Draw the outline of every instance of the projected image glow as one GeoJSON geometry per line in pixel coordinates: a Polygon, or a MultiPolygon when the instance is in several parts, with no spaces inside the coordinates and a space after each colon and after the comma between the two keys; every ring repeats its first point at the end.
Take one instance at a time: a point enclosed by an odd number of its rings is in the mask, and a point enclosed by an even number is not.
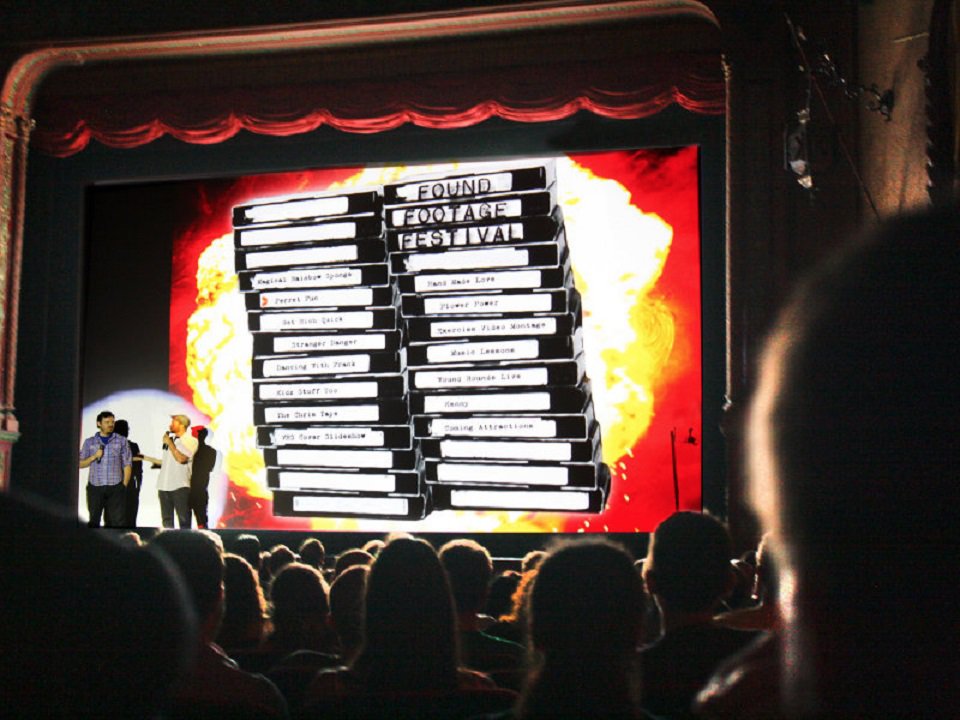
{"type": "MultiPolygon", "coordinates": [[[[610,490],[602,513],[586,514],[576,498],[559,491],[538,491],[534,499],[540,510],[440,510],[417,522],[334,516],[349,511],[356,499],[307,498],[302,509],[324,517],[276,517],[253,416],[253,339],[235,265],[232,208],[272,198],[350,192],[435,173],[469,172],[475,165],[343,168],[250,176],[229,180],[178,182],[170,212],[172,271],[169,298],[169,375],[167,385],[84,397],[83,435],[93,433],[95,412],[106,407],[131,421],[132,437],[152,456],[171,412],[183,412],[212,431],[208,442],[221,454],[211,482],[210,519],[217,527],[381,531],[400,529],[421,532],[647,532],[675,508],[701,508],[701,320],[698,149],[690,148],[604,152],[555,158],[557,202],[562,211],[574,280],[582,301],[582,344],[586,373],[591,381],[595,414],[602,431],[602,458],[611,470],[610,490]]],[[[156,470],[145,466],[140,525],[156,525],[156,470]]],[[[524,439],[525,458],[557,459],[549,445],[537,442],[536,423],[524,439]]],[[[449,507],[476,504],[476,488],[447,490],[449,507]]],[[[521,447],[492,441],[483,450],[494,458],[510,457],[521,447]]],[[[457,349],[438,343],[426,351],[441,361],[457,349]]],[[[525,338],[503,352],[536,352],[525,338]]],[[[80,471],[80,512],[83,517],[86,471],[80,471]]],[[[463,451],[457,440],[446,440],[444,450],[455,455],[463,451]]],[[[422,308],[428,314],[445,312],[434,298],[422,308]]],[[[439,382],[438,372],[422,372],[417,382],[439,382]]],[[[448,303],[470,303],[469,294],[442,298],[448,303]]],[[[394,514],[394,505],[383,498],[383,512],[394,514]]]]}

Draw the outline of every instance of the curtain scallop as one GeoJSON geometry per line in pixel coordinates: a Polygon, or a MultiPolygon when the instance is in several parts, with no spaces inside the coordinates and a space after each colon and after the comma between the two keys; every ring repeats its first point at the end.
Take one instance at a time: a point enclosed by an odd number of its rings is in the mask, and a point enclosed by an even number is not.
{"type": "Polygon", "coordinates": [[[134,97],[110,92],[40,98],[31,144],[45,154],[66,157],[82,151],[93,140],[114,148],[134,148],[168,135],[188,143],[211,144],[223,142],[243,130],[264,135],[286,136],[309,132],[326,125],[344,132],[370,134],[394,129],[407,123],[441,130],[472,126],[493,117],[519,122],[536,123],[562,119],[581,111],[616,119],[636,119],[651,116],[674,104],[694,113],[713,115],[724,113],[724,82],[717,54],[672,53],[644,56],[641,63],[621,64],[569,63],[549,66],[520,66],[508,72],[499,69],[469,73],[451,73],[397,80],[280,83],[268,86],[239,84],[218,89],[176,88],[134,97]]]}

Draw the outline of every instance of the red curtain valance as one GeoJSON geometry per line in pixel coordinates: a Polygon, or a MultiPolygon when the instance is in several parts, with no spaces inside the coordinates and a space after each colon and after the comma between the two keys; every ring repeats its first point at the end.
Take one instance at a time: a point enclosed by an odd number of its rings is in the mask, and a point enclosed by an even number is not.
{"type": "Polygon", "coordinates": [[[187,143],[212,144],[227,140],[242,130],[268,135],[285,136],[312,131],[324,125],[348,132],[373,133],[394,129],[406,123],[441,129],[470,126],[494,117],[520,122],[541,122],[565,118],[582,109],[609,118],[634,119],[652,116],[674,103],[691,112],[715,115],[724,112],[724,85],[719,56],[714,53],[662,53],[615,66],[584,63],[520,67],[507,72],[501,70],[385,81],[301,83],[264,86],[238,83],[224,89],[191,88],[147,94],[85,94],[78,97],[40,96],[35,114],[36,126],[31,136],[32,145],[46,154],[63,157],[82,151],[93,139],[117,149],[143,145],[168,134],[187,143]]]}

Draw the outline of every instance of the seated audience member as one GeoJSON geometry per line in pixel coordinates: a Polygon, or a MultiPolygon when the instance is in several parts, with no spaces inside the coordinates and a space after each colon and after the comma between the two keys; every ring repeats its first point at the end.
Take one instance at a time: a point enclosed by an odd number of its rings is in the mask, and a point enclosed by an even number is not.
{"type": "Polygon", "coordinates": [[[374,559],[373,555],[361,549],[353,548],[343,552],[337,558],[335,562],[334,573],[334,577],[338,576],[345,570],[356,565],[362,565],[367,566],[371,565],[374,559]]]}
{"type": "Polygon", "coordinates": [[[727,627],[743,629],[772,631],[780,628],[780,613],[778,601],[778,589],[775,564],[767,535],[760,542],[757,557],[754,596],[757,604],[718,615],[714,620],[719,624],[727,627]]]}
{"type": "Polygon", "coordinates": [[[540,564],[530,598],[530,645],[539,655],[537,666],[530,673],[515,714],[520,720],[592,719],[641,718],[639,690],[636,686],[635,650],[640,631],[642,604],[642,585],[632,557],[622,548],[606,541],[590,541],[568,543],[549,554],[540,564]]]}
{"type": "Polygon", "coordinates": [[[425,540],[401,538],[389,541],[370,568],[366,585],[364,643],[349,667],[319,673],[308,691],[307,711],[317,717],[349,718],[370,717],[462,717],[508,707],[516,695],[506,690],[498,690],[487,676],[460,668],[454,609],[448,581],[435,550],[425,540]]]}
{"type": "Polygon", "coordinates": [[[525,555],[521,562],[521,573],[525,573],[536,569],[542,561],[546,558],[548,553],[543,550],[532,550],[525,555]]]}
{"type": "MultiPolygon", "coordinates": [[[[953,210],[893,219],[828,260],[802,282],[784,310],[768,342],[750,412],[747,435],[749,496],[776,553],[783,623],[773,676],[782,678],[779,697],[770,703],[775,684],[755,698],[777,709],[766,717],[797,718],[960,717],[960,625],[957,621],[960,593],[960,482],[957,369],[960,365],[960,214],[953,210]]],[[[752,672],[750,666],[737,668],[704,696],[703,710],[711,710],[709,701],[752,672]]]]}
{"type": "Polygon", "coordinates": [[[730,561],[733,577],[732,587],[728,595],[721,603],[721,611],[733,611],[752,607],[755,603],[754,597],[755,581],[755,568],[741,559],[737,558],[730,561]]]}
{"type": "MultiPolygon", "coordinates": [[[[639,644],[641,647],[652,643],[659,639],[662,633],[660,613],[655,601],[644,584],[644,606],[641,639],[639,644]]],[[[646,558],[635,560],[635,568],[642,579],[646,562],[646,558]]]]}
{"type": "Polygon", "coordinates": [[[674,514],[659,524],[652,535],[644,570],[644,581],[660,612],[662,636],[641,650],[640,659],[644,708],[654,714],[675,717],[687,714],[696,695],[726,658],[738,652],[757,637],[756,633],[722,627],[715,624],[713,618],[733,583],[731,540],[725,526],[709,515],[685,511],[674,514]]]}
{"type": "Polygon", "coordinates": [[[197,661],[193,669],[178,685],[164,718],[172,720],[187,718],[228,718],[232,720],[260,718],[287,718],[287,705],[277,689],[266,677],[245,672],[213,642],[223,614],[223,583],[224,565],[222,547],[219,537],[209,531],[169,530],[157,535],[150,544],[166,553],[180,570],[186,582],[199,621],[200,637],[197,661]]]}
{"type": "MultiPolygon", "coordinates": [[[[237,659],[241,667],[249,671],[264,672],[292,653],[299,651],[309,651],[321,657],[316,658],[317,668],[338,664],[333,654],[334,636],[329,624],[328,588],[319,570],[295,561],[284,566],[271,583],[269,604],[272,629],[258,650],[237,659]]],[[[308,661],[301,655],[300,664],[308,661]]]]}
{"type": "Polygon", "coordinates": [[[254,671],[262,670],[274,682],[284,695],[292,712],[298,711],[302,703],[306,687],[319,670],[340,665],[340,659],[335,653],[335,635],[329,621],[328,588],[319,570],[301,563],[291,563],[283,567],[271,584],[271,615],[273,630],[259,651],[240,660],[241,666],[254,671]]]}
{"type": "Polygon", "coordinates": [[[493,570],[492,558],[486,548],[472,540],[461,539],[448,542],[440,549],[439,557],[449,579],[457,614],[457,624],[462,662],[468,667],[491,675],[500,686],[518,689],[522,678],[525,659],[525,648],[520,644],[482,632],[479,626],[479,613],[486,599],[493,570]]]}
{"type": "Polygon", "coordinates": [[[493,621],[510,612],[512,608],[512,597],[520,583],[521,575],[517,570],[505,570],[492,579],[483,612],[489,619],[493,621]]]}
{"type": "Polygon", "coordinates": [[[35,502],[0,493],[0,594],[5,635],[0,652],[0,698],[3,717],[48,719],[111,718],[129,719],[152,718],[167,701],[172,687],[188,669],[196,643],[196,623],[180,574],[166,558],[150,549],[122,547],[109,536],[79,528],[75,517],[67,519],[35,502]]]}
{"type": "Polygon", "coordinates": [[[237,659],[241,654],[255,652],[264,640],[266,625],[266,604],[258,576],[248,562],[238,555],[227,553],[224,557],[225,568],[224,579],[224,616],[215,640],[231,658],[237,659]]]}
{"type": "Polygon", "coordinates": [[[362,644],[363,638],[364,608],[364,598],[369,567],[365,565],[358,565],[346,569],[335,579],[330,588],[329,598],[331,622],[336,632],[339,644],[339,654],[343,662],[348,664],[352,661],[362,644]]]}
{"type": "Polygon", "coordinates": [[[509,613],[501,617],[495,622],[486,628],[487,634],[506,639],[526,646],[528,629],[527,612],[529,595],[536,577],[538,569],[534,568],[522,574],[520,581],[512,597],[512,607],[509,613]]]}
{"type": "Polygon", "coordinates": [[[134,531],[126,531],[117,536],[118,543],[127,547],[139,547],[143,545],[142,539],[138,533],[134,531]]]}
{"type": "Polygon", "coordinates": [[[326,556],[324,544],[316,538],[306,538],[299,547],[298,554],[301,562],[318,570],[323,574],[326,556]]]}
{"type": "Polygon", "coordinates": [[[230,549],[231,553],[238,555],[247,561],[259,577],[261,566],[261,544],[259,538],[255,535],[248,533],[242,533],[235,538],[230,549]]]}
{"type": "Polygon", "coordinates": [[[296,555],[286,544],[276,544],[269,551],[266,561],[263,565],[264,571],[261,572],[261,585],[264,591],[265,596],[269,599],[270,590],[272,581],[277,575],[283,567],[296,561],[296,555]]]}
{"type": "Polygon", "coordinates": [[[371,539],[362,546],[362,550],[371,554],[375,558],[385,545],[385,541],[380,539],[371,539]]]}

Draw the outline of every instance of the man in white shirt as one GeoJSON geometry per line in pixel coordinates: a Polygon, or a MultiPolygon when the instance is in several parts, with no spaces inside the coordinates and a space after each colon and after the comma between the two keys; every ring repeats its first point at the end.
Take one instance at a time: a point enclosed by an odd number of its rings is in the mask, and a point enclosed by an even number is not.
{"type": "Polygon", "coordinates": [[[175,510],[180,529],[191,528],[190,481],[193,457],[198,447],[198,441],[188,432],[191,422],[187,415],[177,414],[171,416],[169,431],[164,433],[162,440],[163,446],[163,458],[154,458],[144,455],[144,459],[160,465],[160,471],[157,482],[162,524],[164,528],[174,528],[174,512],[175,510]]]}

